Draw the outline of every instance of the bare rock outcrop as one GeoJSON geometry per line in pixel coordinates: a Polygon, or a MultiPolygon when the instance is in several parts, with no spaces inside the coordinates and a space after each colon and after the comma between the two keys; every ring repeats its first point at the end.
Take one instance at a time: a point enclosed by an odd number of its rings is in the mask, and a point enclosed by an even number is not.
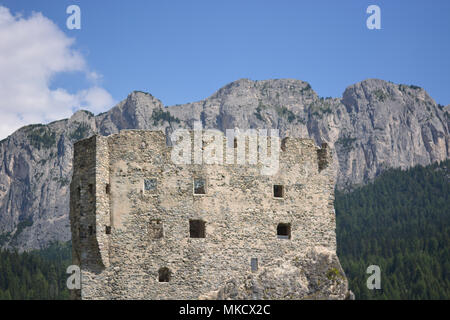
{"type": "Polygon", "coordinates": [[[229,128],[278,128],[282,136],[310,137],[318,144],[327,143],[335,153],[333,165],[338,169],[337,188],[348,189],[355,185],[366,183],[388,168],[395,167],[405,168],[420,164],[424,165],[449,158],[449,106],[439,106],[421,87],[402,85],[376,79],[368,79],[348,87],[341,98],[322,98],[317,96],[308,83],[299,80],[287,79],[256,81],[241,79],[225,86],[208,98],[197,102],[165,108],[160,101],[148,93],[134,92],[112,109],[96,116],[86,111],[79,111],[70,118],[45,125],[32,125],[21,128],[0,143],[0,247],[15,247],[21,250],[42,247],[55,240],[70,240],[68,212],[69,195],[68,188],[72,173],[73,142],[97,133],[107,135],[118,132],[122,129],[161,129],[167,134],[179,127],[192,127],[194,121],[202,120],[204,128],[216,128],[222,130],[229,128]]]}
{"type": "Polygon", "coordinates": [[[254,300],[269,299],[273,300],[322,299],[332,300],[337,299],[341,300],[350,298],[352,294],[348,289],[347,279],[335,253],[321,248],[317,248],[309,251],[305,257],[293,257],[289,260],[275,260],[271,265],[263,267],[256,272],[248,272],[237,279],[231,279],[218,289],[200,297],[200,299],[211,300],[215,299],[224,300],[254,300]]]}

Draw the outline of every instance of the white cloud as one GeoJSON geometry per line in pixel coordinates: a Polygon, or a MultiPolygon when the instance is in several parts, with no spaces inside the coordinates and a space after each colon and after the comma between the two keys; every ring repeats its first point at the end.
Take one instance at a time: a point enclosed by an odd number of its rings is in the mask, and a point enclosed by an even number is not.
{"type": "Polygon", "coordinates": [[[74,41],[63,32],[50,20],[39,13],[34,13],[28,18],[12,15],[7,8],[0,6],[0,140],[22,126],[33,123],[43,123],[68,117],[77,109],[81,108],[96,112],[103,111],[113,105],[114,101],[109,92],[97,85],[102,76],[89,69],[82,55],[72,48],[74,41]],[[88,81],[92,83],[91,87],[75,93],[70,93],[62,88],[50,89],[50,81],[56,74],[75,71],[83,73],[88,81]]]}

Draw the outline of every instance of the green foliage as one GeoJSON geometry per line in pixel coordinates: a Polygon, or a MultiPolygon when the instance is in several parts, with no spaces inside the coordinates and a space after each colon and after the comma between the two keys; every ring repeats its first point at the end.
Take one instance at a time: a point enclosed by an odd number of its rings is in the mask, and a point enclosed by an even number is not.
{"type": "Polygon", "coordinates": [[[286,118],[289,123],[292,123],[296,118],[295,114],[290,110],[283,106],[279,106],[276,108],[277,114],[280,116],[278,117],[286,118]]]}
{"type": "Polygon", "coordinates": [[[82,110],[83,112],[87,114],[89,118],[91,118],[95,116],[94,113],[91,112],[87,110],[82,110]]]}
{"type": "Polygon", "coordinates": [[[52,180],[55,181],[59,183],[61,187],[68,186],[70,184],[70,180],[68,178],[62,177],[53,177],[52,180]]]}
{"type": "Polygon", "coordinates": [[[262,117],[261,113],[263,109],[267,109],[267,105],[266,107],[264,104],[263,105],[260,99],[257,109],[256,107],[255,117],[256,116],[258,120],[263,121],[264,119],[262,117]]]}
{"type": "Polygon", "coordinates": [[[415,90],[421,89],[421,87],[413,85],[408,85],[400,84],[399,86],[399,90],[403,92],[403,93],[407,93],[407,88],[409,88],[415,90]]]}
{"type": "Polygon", "coordinates": [[[402,84],[399,85],[399,90],[404,93],[406,93],[407,86],[402,84]]]}
{"type": "Polygon", "coordinates": [[[41,148],[48,149],[52,147],[56,144],[56,136],[54,132],[53,132],[47,127],[40,125],[36,125],[37,128],[30,131],[27,136],[29,141],[32,146],[39,150],[41,150],[41,148]]]}
{"type": "Polygon", "coordinates": [[[28,218],[18,223],[16,232],[14,233],[13,240],[17,238],[18,235],[26,228],[33,225],[33,221],[31,217],[28,218]]]}
{"type": "Polygon", "coordinates": [[[153,96],[149,93],[144,91],[138,90],[133,91],[136,93],[141,93],[152,97],[153,96]]]}
{"type": "Polygon", "coordinates": [[[66,270],[71,263],[71,245],[69,241],[66,243],[55,243],[43,250],[20,253],[14,251],[0,250],[0,300],[31,300],[42,299],[46,300],[65,299],[69,299],[69,292],[66,286],[67,277],[66,270]]]}
{"type": "Polygon", "coordinates": [[[326,276],[330,281],[336,281],[340,279],[344,279],[343,275],[341,274],[337,268],[330,268],[327,273],[326,276]]]}
{"type": "Polygon", "coordinates": [[[325,114],[331,114],[332,112],[331,105],[328,101],[322,100],[319,101],[321,102],[312,102],[308,107],[308,109],[312,117],[313,116],[320,117],[320,118],[325,114]]]}
{"type": "Polygon", "coordinates": [[[305,94],[303,93],[308,92],[312,89],[310,85],[310,84],[308,84],[300,90],[300,94],[305,94]]]}
{"type": "Polygon", "coordinates": [[[392,169],[385,172],[372,183],[348,193],[336,192],[335,207],[336,211],[338,254],[349,281],[350,288],[355,294],[357,299],[450,299],[450,208],[449,171],[450,159],[439,164],[434,164],[427,167],[418,166],[406,171],[392,169]],[[366,281],[369,276],[366,272],[367,267],[373,264],[381,267],[381,290],[367,290],[366,281]]]}
{"type": "Polygon", "coordinates": [[[383,90],[382,89],[378,89],[373,92],[377,100],[381,101],[382,102],[386,101],[389,97],[390,99],[390,95],[383,90]]]}
{"type": "MultiPolygon", "coordinates": [[[[294,122],[296,120],[296,116],[292,111],[287,108],[283,106],[276,106],[275,109],[279,117],[284,118],[290,123],[294,122]]],[[[265,121],[264,120],[261,113],[262,111],[268,109],[268,106],[264,105],[260,99],[257,109],[256,107],[255,116],[256,116],[258,120],[263,121],[265,121]]]]}
{"type": "Polygon", "coordinates": [[[159,122],[165,122],[163,121],[172,122],[180,123],[180,120],[177,118],[172,116],[169,111],[164,111],[161,109],[154,109],[152,113],[152,117],[153,123],[155,126],[158,125],[159,122]]]}
{"type": "Polygon", "coordinates": [[[72,132],[70,133],[69,138],[73,141],[77,141],[87,137],[88,136],[90,131],[90,127],[88,124],[84,123],[80,123],[77,128],[72,132]]]}
{"type": "Polygon", "coordinates": [[[11,234],[7,232],[7,233],[0,234],[0,247],[2,247],[8,240],[9,242],[9,240],[11,236],[11,234]]]}

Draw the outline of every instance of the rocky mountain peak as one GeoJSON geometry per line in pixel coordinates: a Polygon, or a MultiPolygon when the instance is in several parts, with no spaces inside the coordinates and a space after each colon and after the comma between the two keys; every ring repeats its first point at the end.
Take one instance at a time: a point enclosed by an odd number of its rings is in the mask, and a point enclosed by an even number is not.
{"type": "Polygon", "coordinates": [[[141,129],[162,130],[168,134],[177,127],[192,128],[194,121],[202,121],[204,127],[224,130],[237,127],[241,129],[256,128],[267,129],[278,128],[281,136],[310,137],[318,144],[326,141],[334,152],[334,164],[337,174],[337,188],[344,189],[369,181],[388,168],[395,167],[405,168],[419,164],[426,165],[449,157],[449,106],[444,107],[437,105],[424,89],[410,85],[396,84],[378,79],[368,79],[347,87],[342,98],[320,98],[306,81],[291,79],[276,79],[256,81],[248,79],[241,79],[224,86],[212,95],[200,101],[165,108],[161,101],[146,92],[133,91],[122,101],[108,111],[95,116],[91,112],[80,110],[68,119],[53,122],[47,125],[36,124],[21,128],[0,143],[0,246],[13,247],[21,249],[39,248],[55,240],[70,240],[68,213],[69,195],[68,191],[72,173],[73,142],[95,134],[110,135],[124,129],[141,129]]]}
{"type": "Polygon", "coordinates": [[[75,112],[69,119],[70,122],[86,122],[93,117],[94,117],[94,114],[92,112],[85,110],[79,110],[75,112]]]}

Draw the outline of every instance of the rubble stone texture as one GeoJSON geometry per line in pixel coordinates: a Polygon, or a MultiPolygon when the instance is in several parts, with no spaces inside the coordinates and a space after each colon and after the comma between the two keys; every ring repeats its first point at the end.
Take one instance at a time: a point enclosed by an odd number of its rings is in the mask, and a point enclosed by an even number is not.
{"type": "MultiPolygon", "coordinates": [[[[319,149],[311,139],[285,138],[279,158],[279,169],[275,175],[261,175],[261,164],[176,164],[171,159],[172,147],[167,145],[165,135],[162,131],[124,130],[106,137],[98,135],[76,142],[74,152],[74,171],[70,189],[70,215],[73,249],[73,263],[81,266],[82,281],[80,290],[74,293],[74,298],[89,299],[345,299],[348,295],[347,281],[336,254],[335,215],[333,205],[336,170],[332,165],[332,152],[325,144],[319,149]],[[195,179],[205,180],[205,194],[194,194],[195,179]],[[191,221],[202,221],[193,227],[205,226],[204,232],[191,232],[191,221]],[[283,189],[282,198],[274,197],[274,185],[281,185],[283,189]]],[[[227,142],[224,136],[223,147],[226,155],[227,142]]]]}

